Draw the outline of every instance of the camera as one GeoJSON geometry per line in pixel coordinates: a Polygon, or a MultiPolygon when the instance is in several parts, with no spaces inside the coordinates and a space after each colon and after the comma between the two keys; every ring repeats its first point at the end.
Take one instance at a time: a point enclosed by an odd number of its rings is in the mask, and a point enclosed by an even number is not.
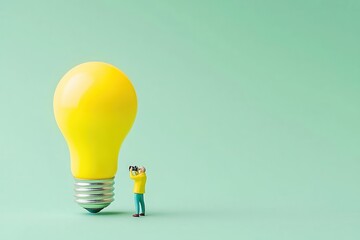
{"type": "Polygon", "coordinates": [[[138,167],[136,166],[129,166],[129,172],[132,167],[132,171],[138,171],[138,167]]]}

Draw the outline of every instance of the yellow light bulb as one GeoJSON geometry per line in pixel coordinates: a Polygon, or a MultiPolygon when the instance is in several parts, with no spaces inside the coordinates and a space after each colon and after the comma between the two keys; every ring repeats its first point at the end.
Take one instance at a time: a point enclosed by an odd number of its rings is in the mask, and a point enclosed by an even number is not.
{"type": "Polygon", "coordinates": [[[126,76],[118,69],[110,64],[99,62],[89,62],[78,65],[65,74],[56,88],[54,96],[54,112],[57,123],[68,145],[71,159],[71,170],[75,180],[75,191],[76,201],[83,207],[93,213],[99,212],[113,201],[113,189],[114,179],[117,169],[118,156],[120,147],[135,120],[137,109],[137,97],[133,86],[126,76]]]}

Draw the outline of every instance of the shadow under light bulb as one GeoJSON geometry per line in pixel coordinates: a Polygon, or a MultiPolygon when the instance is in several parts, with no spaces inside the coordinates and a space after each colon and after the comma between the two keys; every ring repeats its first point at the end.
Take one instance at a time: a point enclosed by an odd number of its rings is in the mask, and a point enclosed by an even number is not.
{"type": "Polygon", "coordinates": [[[89,62],[78,65],[65,74],[58,84],[55,91],[53,104],[56,121],[68,145],[71,161],[71,170],[75,180],[75,194],[76,202],[92,213],[97,213],[110,204],[114,199],[114,179],[117,169],[119,149],[122,143],[132,126],[136,116],[137,108],[137,99],[135,89],[124,73],[110,64],[99,62],[89,62]]]}

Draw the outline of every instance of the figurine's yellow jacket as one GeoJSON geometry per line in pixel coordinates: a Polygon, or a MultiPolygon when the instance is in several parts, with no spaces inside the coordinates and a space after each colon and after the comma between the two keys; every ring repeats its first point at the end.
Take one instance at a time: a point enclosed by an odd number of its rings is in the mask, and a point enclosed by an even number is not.
{"type": "Polygon", "coordinates": [[[134,180],[135,181],[134,184],[133,192],[139,194],[144,194],[145,192],[145,187],[147,176],[146,178],[146,173],[141,173],[137,175],[133,175],[131,170],[130,172],[130,178],[134,180]]]}

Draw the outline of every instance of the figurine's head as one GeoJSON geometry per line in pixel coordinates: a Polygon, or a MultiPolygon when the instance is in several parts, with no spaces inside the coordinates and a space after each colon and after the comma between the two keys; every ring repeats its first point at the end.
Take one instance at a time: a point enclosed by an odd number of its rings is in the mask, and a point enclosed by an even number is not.
{"type": "Polygon", "coordinates": [[[140,174],[141,173],[145,173],[146,172],[146,168],[143,166],[142,166],[138,168],[138,173],[140,174]]]}

